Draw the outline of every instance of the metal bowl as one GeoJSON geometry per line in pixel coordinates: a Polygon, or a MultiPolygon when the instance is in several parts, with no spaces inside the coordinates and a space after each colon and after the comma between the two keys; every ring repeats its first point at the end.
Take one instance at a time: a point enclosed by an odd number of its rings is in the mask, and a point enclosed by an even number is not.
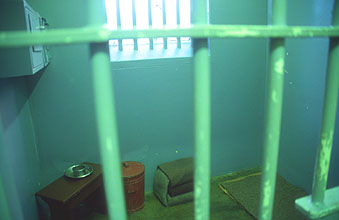
{"type": "Polygon", "coordinates": [[[76,164],[78,165],[73,165],[66,170],[64,174],[66,177],[79,179],[82,178],[86,177],[92,174],[93,172],[93,167],[89,165],[85,164],[76,164]]]}

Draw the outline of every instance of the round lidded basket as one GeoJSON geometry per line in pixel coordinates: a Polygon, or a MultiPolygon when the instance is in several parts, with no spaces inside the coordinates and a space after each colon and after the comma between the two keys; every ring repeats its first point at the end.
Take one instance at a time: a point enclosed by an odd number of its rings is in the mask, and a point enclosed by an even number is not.
{"type": "Polygon", "coordinates": [[[143,164],[139,162],[133,161],[127,161],[121,163],[122,172],[122,176],[124,181],[124,187],[126,204],[126,208],[128,212],[135,212],[142,209],[144,205],[144,174],[145,168],[143,164]]]}

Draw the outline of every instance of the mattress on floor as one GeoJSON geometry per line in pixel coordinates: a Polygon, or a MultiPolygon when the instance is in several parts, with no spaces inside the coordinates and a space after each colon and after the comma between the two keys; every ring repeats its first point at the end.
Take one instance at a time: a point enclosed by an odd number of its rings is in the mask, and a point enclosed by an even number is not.
{"type": "MultiPolygon", "coordinates": [[[[254,173],[247,173],[244,175],[237,175],[233,178],[231,178],[226,181],[219,184],[219,187],[230,197],[240,205],[252,216],[256,219],[258,219],[260,201],[260,197],[261,179],[262,176],[260,172],[256,172],[254,173]]],[[[291,184],[284,180],[281,176],[277,175],[273,213],[273,220],[306,220],[308,219],[295,208],[294,201],[298,198],[305,196],[306,194],[303,190],[291,184]]]]}

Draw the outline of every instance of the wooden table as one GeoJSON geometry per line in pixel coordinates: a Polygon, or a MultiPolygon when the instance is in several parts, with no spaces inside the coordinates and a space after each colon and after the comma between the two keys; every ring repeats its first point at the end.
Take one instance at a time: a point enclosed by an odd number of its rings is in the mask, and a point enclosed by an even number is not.
{"type": "Polygon", "coordinates": [[[82,179],[71,179],[64,176],[59,178],[38,192],[37,191],[36,195],[44,200],[48,205],[50,209],[51,215],[51,220],[71,220],[76,219],[76,214],[75,216],[74,210],[79,204],[93,195],[103,191],[103,187],[102,170],[100,165],[86,162],[83,164],[87,164],[92,166],[94,170],[91,175],[82,179]]]}

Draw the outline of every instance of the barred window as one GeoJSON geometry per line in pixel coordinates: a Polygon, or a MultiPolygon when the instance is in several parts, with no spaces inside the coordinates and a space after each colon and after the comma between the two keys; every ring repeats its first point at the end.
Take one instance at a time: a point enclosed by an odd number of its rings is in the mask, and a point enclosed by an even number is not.
{"type": "MultiPolygon", "coordinates": [[[[166,28],[186,27],[190,27],[191,23],[190,12],[190,0],[106,0],[107,22],[109,28],[115,30],[120,29],[124,30],[137,29],[159,28],[168,27],[166,28]]],[[[169,37],[167,38],[143,38],[133,39],[109,40],[111,61],[157,58],[174,57],[180,57],[191,56],[191,37],[169,37]]]]}

